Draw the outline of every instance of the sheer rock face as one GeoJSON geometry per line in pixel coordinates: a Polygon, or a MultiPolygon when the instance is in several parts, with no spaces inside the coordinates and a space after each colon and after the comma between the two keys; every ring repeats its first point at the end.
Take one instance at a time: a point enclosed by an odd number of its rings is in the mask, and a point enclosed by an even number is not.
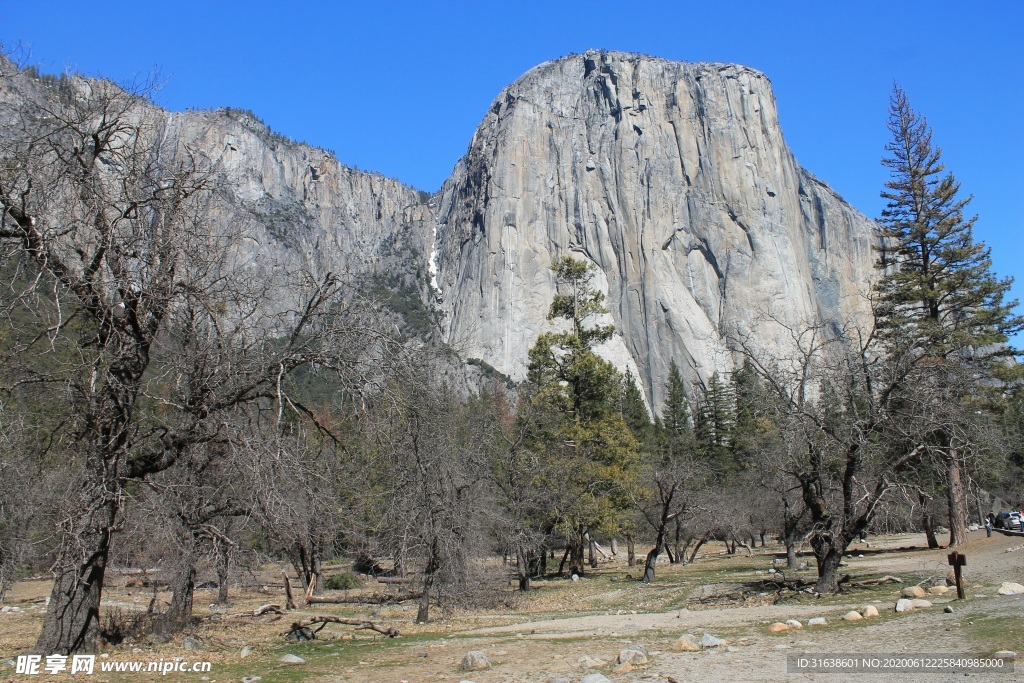
{"type": "Polygon", "coordinates": [[[432,219],[430,210],[415,190],[393,179],[345,167],[329,152],[278,137],[247,113],[218,111],[166,115],[166,134],[210,157],[226,181],[221,189],[227,196],[225,220],[244,222],[245,233],[253,235],[252,256],[272,259],[274,263],[286,267],[306,267],[315,273],[331,272],[361,276],[394,272],[401,262],[416,261],[412,274],[425,278],[425,255],[430,246],[432,219]]]}
{"type": "MultiPolygon", "coordinates": [[[[735,65],[676,63],[633,54],[590,52],[539,65],[497,97],[448,181],[428,205],[421,193],[392,179],[343,167],[330,152],[285,140],[244,111],[161,113],[160,140],[209,158],[225,179],[214,219],[250,234],[239,261],[348,274],[363,282],[385,275],[431,299],[430,280],[440,290],[435,303],[444,314],[444,336],[466,359],[477,358],[518,380],[524,377],[528,350],[540,333],[552,328],[546,317],[556,286],[549,266],[565,253],[593,262],[618,334],[602,351],[621,368],[630,367],[642,383],[651,406],[660,407],[670,361],[674,359],[693,382],[733,368],[741,336],[781,354],[789,347],[777,327],[758,323],[769,314],[795,326],[815,317],[834,322],[867,319],[866,293],[873,277],[875,226],[797,164],[782,139],[770,84],[763,74],[735,65]]],[[[45,99],[47,88],[39,78],[0,78],[0,115],[19,102],[45,99]]]]}
{"type": "Polygon", "coordinates": [[[516,379],[524,376],[527,351],[537,335],[551,327],[545,317],[556,286],[549,266],[564,253],[594,262],[619,334],[606,351],[621,366],[635,363],[652,404],[659,407],[671,359],[693,380],[706,379],[715,371],[729,371],[738,359],[736,338],[747,337],[779,353],[787,347],[777,326],[760,323],[769,314],[794,325],[817,317],[827,321],[867,320],[866,296],[873,274],[875,226],[821,182],[798,166],[782,138],[770,81],[761,73],[735,65],[677,63],[637,55],[594,51],[539,65],[499,94],[475,134],[469,150],[441,191],[435,255],[448,336],[468,357],[480,357],[516,379]]]}

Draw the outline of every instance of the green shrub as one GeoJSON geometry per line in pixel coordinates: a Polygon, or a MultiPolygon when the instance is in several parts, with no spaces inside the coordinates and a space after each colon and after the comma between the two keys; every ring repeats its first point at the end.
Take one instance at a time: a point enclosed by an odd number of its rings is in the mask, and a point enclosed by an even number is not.
{"type": "Polygon", "coordinates": [[[361,582],[353,573],[347,572],[341,573],[326,577],[325,582],[325,587],[329,590],[347,590],[361,587],[361,582]]]}

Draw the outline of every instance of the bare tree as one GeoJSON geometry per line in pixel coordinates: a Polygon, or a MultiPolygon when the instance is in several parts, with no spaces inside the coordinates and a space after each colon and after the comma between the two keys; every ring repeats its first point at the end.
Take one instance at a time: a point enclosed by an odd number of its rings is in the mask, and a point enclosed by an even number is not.
{"type": "MultiPolygon", "coordinates": [[[[340,368],[327,358],[349,346],[340,336],[339,281],[335,276],[283,273],[245,248],[244,235],[219,223],[215,187],[221,180],[215,168],[166,134],[166,122],[141,92],[123,89],[111,83],[70,77],[46,92],[6,99],[0,115],[8,132],[0,150],[0,233],[7,267],[25,284],[1,303],[15,341],[6,348],[3,394],[11,399],[48,392],[60,398],[48,404],[63,417],[50,438],[77,482],[75,495],[67,501],[54,565],[55,581],[37,650],[48,654],[92,650],[97,644],[99,607],[113,534],[120,527],[126,484],[172,468],[191,447],[226,440],[226,416],[261,401],[302,412],[283,391],[283,380],[297,368],[312,364],[340,368]]],[[[35,87],[15,76],[6,87],[35,87]]]]}
{"type": "Polygon", "coordinates": [[[779,468],[798,483],[811,525],[809,541],[817,560],[818,592],[836,592],[839,588],[838,566],[849,544],[865,531],[889,492],[902,483],[927,449],[918,430],[900,428],[919,425],[920,415],[911,415],[906,397],[921,355],[908,353],[892,357],[881,354],[872,331],[864,332],[851,328],[839,332],[824,323],[793,327],[770,315],[764,324],[778,325],[792,341],[787,358],[773,358],[744,338],[742,348],[775,397],[784,450],[780,454],[779,468]]]}

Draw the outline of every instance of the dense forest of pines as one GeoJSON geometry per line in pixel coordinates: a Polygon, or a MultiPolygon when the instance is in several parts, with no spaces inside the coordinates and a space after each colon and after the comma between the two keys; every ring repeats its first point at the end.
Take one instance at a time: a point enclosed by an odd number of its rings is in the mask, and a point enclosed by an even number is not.
{"type": "Polygon", "coordinates": [[[788,355],[769,355],[748,338],[732,338],[737,370],[688,385],[675,363],[666,381],[666,403],[648,408],[633,376],[620,373],[593,350],[615,330],[592,322],[605,310],[588,264],[565,256],[552,267],[560,289],[550,308],[551,331],[540,335],[529,352],[529,379],[516,386],[497,378],[468,392],[439,371],[452,357],[434,345],[388,336],[387,313],[366,290],[334,274],[290,272],[240,258],[243,234],[211,230],[221,179],[215,166],[190,150],[165,148],[144,94],[127,92],[107,82],[65,79],[50,85],[41,101],[6,110],[0,154],[0,282],[0,594],[21,576],[52,572],[55,581],[37,650],[48,653],[94,650],[101,635],[104,576],[111,566],[162,567],[174,598],[146,627],[168,634],[189,624],[197,580],[214,580],[222,603],[231,600],[229,586],[262,562],[290,564],[313,596],[349,578],[325,575],[325,563],[343,558],[359,573],[386,572],[408,579],[418,595],[420,622],[444,610],[529,587],[536,576],[585,575],[606,548],[623,546],[645,581],[656,581],[658,562],[691,563],[704,543],[716,538],[738,553],[772,538],[784,542],[791,565],[801,550],[813,551],[820,592],[840,591],[839,563],[850,543],[864,533],[923,528],[934,543],[941,523],[954,547],[997,495],[1016,504],[1022,491],[1024,399],[1009,337],[1023,327],[1006,296],[1010,282],[995,278],[953,176],[945,174],[929,128],[898,89],[893,93],[878,282],[874,295],[875,324],[868,328],[807,320],[797,328],[764,311],[761,325],[780,327],[791,341],[788,355]]]}

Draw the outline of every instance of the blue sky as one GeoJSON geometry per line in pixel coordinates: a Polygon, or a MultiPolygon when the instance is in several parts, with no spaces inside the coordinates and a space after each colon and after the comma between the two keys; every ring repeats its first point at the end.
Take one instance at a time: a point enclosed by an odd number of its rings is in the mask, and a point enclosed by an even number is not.
{"type": "Polygon", "coordinates": [[[1019,81],[1024,69],[1024,2],[872,2],[740,2],[502,2],[217,2],[72,2],[0,0],[0,38],[7,47],[21,43],[42,70],[56,72],[69,68],[122,81],[159,71],[167,80],[156,101],[172,110],[229,106],[251,109],[279,133],[335,151],[342,163],[381,172],[428,191],[437,190],[467,146],[474,130],[498,91],[539,62],[594,48],[640,52],[674,60],[736,62],[764,71],[773,82],[784,134],[799,162],[869,216],[878,216],[882,205],[878,194],[886,175],[879,162],[888,137],[885,121],[891,84],[898,79],[914,107],[928,117],[947,166],[975,198],[971,208],[980,216],[975,235],[992,246],[996,272],[1017,277],[1014,296],[1024,299],[1024,163],[1024,90],[1019,81]]]}

